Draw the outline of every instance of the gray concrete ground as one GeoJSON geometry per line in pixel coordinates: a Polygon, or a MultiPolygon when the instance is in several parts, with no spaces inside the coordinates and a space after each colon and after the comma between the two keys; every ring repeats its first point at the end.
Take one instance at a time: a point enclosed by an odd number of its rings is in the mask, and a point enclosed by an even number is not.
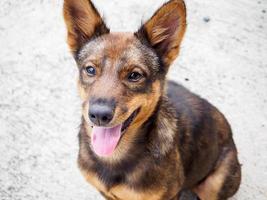
{"type": "MultiPolygon", "coordinates": [[[[62,17],[62,1],[50,0],[0,0],[0,42],[1,46],[0,55],[0,200],[45,200],[68,199],[91,200],[102,199],[95,190],[84,181],[76,166],[77,144],[77,135],[80,118],[80,102],[76,90],[76,81],[77,73],[75,64],[68,51],[65,41],[65,29],[62,17]]],[[[179,58],[173,66],[169,75],[171,79],[178,81],[207,99],[219,108],[229,120],[232,126],[236,143],[239,150],[243,173],[243,177],[241,189],[233,199],[238,200],[267,200],[267,41],[267,0],[216,0],[187,0],[188,14],[188,29],[179,58]]],[[[106,17],[108,23],[111,28],[118,31],[124,30],[129,31],[136,30],[142,19],[147,19],[164,0],[97,0],[96,5],[106,17]]]]}

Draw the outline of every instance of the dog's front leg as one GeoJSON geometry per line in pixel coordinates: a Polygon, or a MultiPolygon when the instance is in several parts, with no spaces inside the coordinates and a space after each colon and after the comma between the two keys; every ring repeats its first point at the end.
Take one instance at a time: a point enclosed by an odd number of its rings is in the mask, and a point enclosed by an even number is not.
{"type": "Polygon", "coordinates": [[[170,200],[200,200],[197,195],[189,190],[183,190],[180,192],[172,199],[170,200]]]}
{"type": "Polygon", "coordinates": [[[99,191],[102,196],[103,196],[105,200],[118,200],[116,198],[112,198],[108,196],[104,193],[100,191],[99,191]]]}

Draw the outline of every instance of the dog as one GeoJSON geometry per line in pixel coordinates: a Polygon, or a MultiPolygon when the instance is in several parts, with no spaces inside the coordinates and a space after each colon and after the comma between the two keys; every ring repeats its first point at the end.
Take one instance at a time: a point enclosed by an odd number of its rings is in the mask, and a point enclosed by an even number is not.
{"type": "Polygon", "coordinates": [[[172,63],[178,55],[181,44],[186,28],[186,7],[183,0],[171,0],[162,5],[148,21],[143,24],[135,33],[114,33],[109,30],[96,8],[90,0],[65,0],[63,8],[65,22],[67,29],[67,41],[71,52],[77,64],[79,73],[78,84],[79,91],[82,101],[82,120],[79,135],[79,146],[78,165],[86,180],[92,185],[108,200],[179,200],[184,191],[189,191],[201,200],[224,200],[234,195],[238,190],[241,180],[241,168],[238,160],[236,147],[233,140],[230,126],[223,114],[206,100],[191,92],[182,86],[174,82],[166,80],[166,75],[172,63]]]}

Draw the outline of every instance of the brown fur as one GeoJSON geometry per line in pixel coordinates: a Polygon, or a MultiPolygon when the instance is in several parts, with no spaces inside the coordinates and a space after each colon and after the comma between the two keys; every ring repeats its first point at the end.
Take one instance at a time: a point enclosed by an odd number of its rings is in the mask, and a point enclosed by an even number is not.
{"type": "Polygon", "coordinates": [[[175,1],[171,1],[160,8],[147,23],[145,23],[141,30],[144,29],[150,42],[153,47],[159,46],[155,50],[160,54],[164,55],[163,63],[168,67],[177,56],[179,52],[179,47],[185,32],[186,24],[186,18],[185,5],[182,0],[177,0],[175,1]],[[168,46],[168,48],[165,47],[168,46]]]}
{"type": "Polygon", "coordinates": [[[86,0],[78,0],[80,1],[72,0],[67,0],[69,1],[64,1],[64,18],[67,26],[68,34],[68,43],[70,48],[73,53],[76,53],[82,45],[83,44],[96,33],[97,28],[102,30],[103,32],[108,33],[109,31],[103,23],[103,22],[99,14],[92,3],[90,1],[86,0]]]}
{"type": "Polygon", "coordinates": [[[79,93],[83,102],[82,122],[79,137],[80,148],[78,161],[80,169],[87,181],[95,187],[108,200],[177,200],[184,195],[183,191],[193,191],[203,200],[224,200],[233,195],[238,189],[241,178],[241,171],[237,156],[237,151],[232,138],[231,128],[224,116],[210,103],[176,83],[165,81],[170,64],[177,57],[186,26],[186,11],[184,2],[180,0],[171,0],[165,4],[135,33],[111,33],[90,0],[64,0],[64,15],[68,32],[68,43],[77,63],[80,76],[78,82],[79,93]],[[115,106],[112,120],[108,124],[109,128],[124,123],[133,113],[138,111],[137,115],[123,134],[116,148],[110,157],[101,157],[95,154],[90,145],[92,125],[88,115],[91,103],[96,101],[107,102],[115,106]],[[139,81],[131,82],[128,78],[133,71],[143,75],[139,81]],[[87,66],[93,66],[96,71],[95,76],[89,76],[85,70],[87,66]]]}

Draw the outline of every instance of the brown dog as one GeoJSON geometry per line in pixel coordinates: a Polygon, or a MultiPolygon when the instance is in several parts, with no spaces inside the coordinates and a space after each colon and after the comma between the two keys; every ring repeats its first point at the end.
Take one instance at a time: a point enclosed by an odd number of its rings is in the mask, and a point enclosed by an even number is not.
{"type": "Polygon", "coordinates": [[[78,82],[80,94],[83,101],[83,111],[82,122],[79,137],[80,147],[78,163],[81,170],[87,181],[97,188],[106,199],[113,200],[178,200],[182,190],[194,191],[201,200],[223,200],[233,195],[239,188],[241,176],[241,172],[236,149],[229,124],[221,113],[207,101],[192,93],[180,85],[166,81],[166,76],[169,66],[178,55],[180,46],[186,27],[186,9],[183,0],[171,0],[163,5],[136,33],[111,33],[90,0],[64,0],[64,16],[68,33],[68,43],[78,66],[80,76],[78,82]]]}

